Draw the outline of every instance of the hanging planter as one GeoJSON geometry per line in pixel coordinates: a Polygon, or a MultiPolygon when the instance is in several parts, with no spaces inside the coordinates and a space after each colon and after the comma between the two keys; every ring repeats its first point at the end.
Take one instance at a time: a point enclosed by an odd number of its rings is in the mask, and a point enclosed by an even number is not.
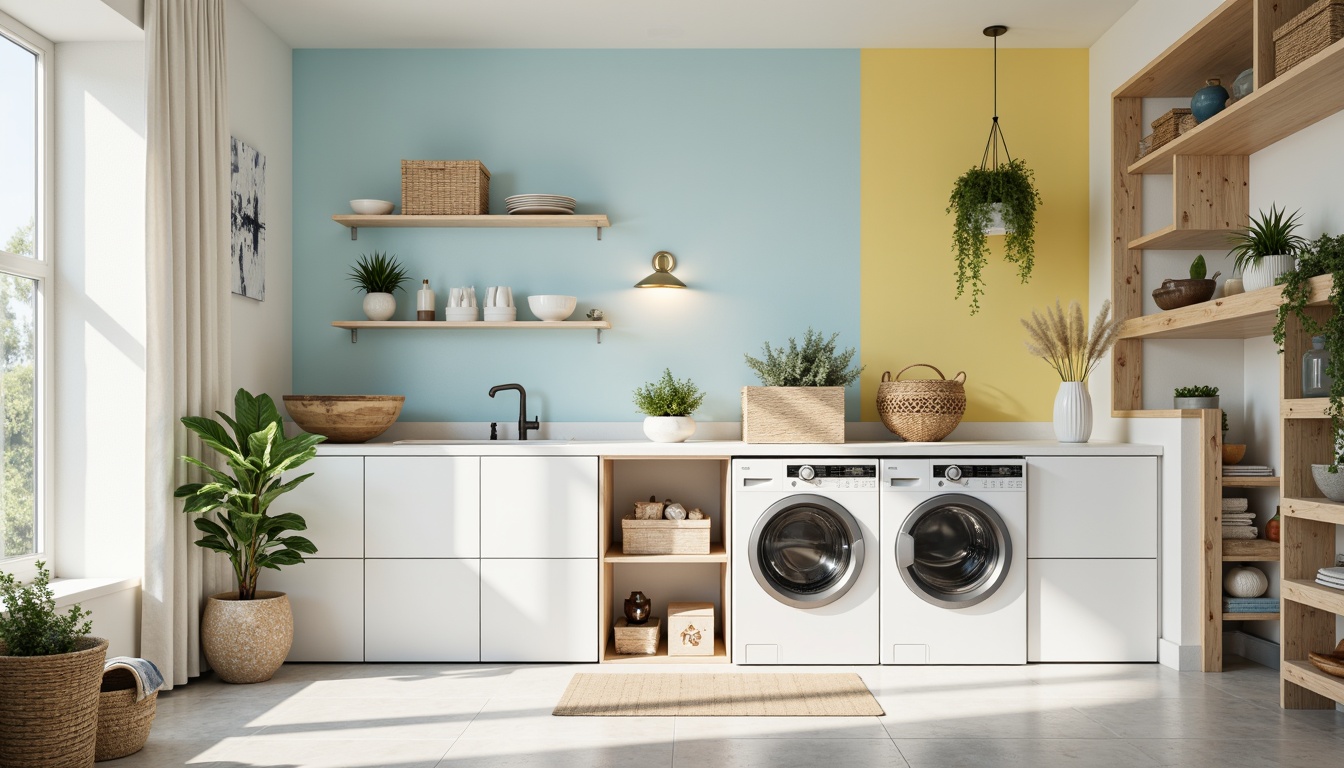
{"type": "Polygon", "coordinates": [[[947,211],[955,215],[953,249],[956,255],[957,271],[957,298],[961,297],[969,284],[971,292],[971,315],[979,312],[979,298],[983,293],[983,270],[988,261],[988,236],[1004,235],[1004,259],[1017,266],[1020,279],[1025,284],[1030,278],[1034,264],[1034,241],[1035,213],[1042,200],[1034,185],[1034,174],[1022,160],[1011,158],[999,121],[997,110],[997,38],[1008,30],[1003,26],[990,26],[983,33],[995,39],[995,67],[994,72],[995,110],[987,143],[979,167],[972,167],[955,182],[947,211]],[[1000,146],[1004,157],[1000,162],[1000,146]]]}

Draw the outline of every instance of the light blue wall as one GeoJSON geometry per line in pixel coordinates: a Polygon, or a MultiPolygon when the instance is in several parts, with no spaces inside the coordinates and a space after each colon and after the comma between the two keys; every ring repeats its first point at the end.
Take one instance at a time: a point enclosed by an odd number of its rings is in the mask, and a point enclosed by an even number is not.
{"type": "MultiPolygon", "coordinates": [[[[813,327],[839,334],[842,347],[859,344],[859,55],[857,51],[557,51],[295,50],[294,55],[294,391],[307,394],[398,393],[407,395],[403,421],[508,421],[516,417],[516,400],[490,400],[486,390],[495,383],[520,382],[543,421],[628,421],[642,419],[631,404],[630,391],[670,367],[677,378],[691,377],[709,393],[698,419],[738,421],[740,386],[757,383],[742,356],[813,327]],[[360,299],[344,276],[360,253],[392,251],[408,265],[416,283],[427,276],[443,304],[448,286],[511,284],[520,304],[519,319],[531,319],[521,298],[532,292],[578,295],[577,318],[597,306],[614,325],[598,346],[591,331],[365,331],[354,346],[330,321],[362,318],[360,299]],[[608,213],[613,224],[598,243],[592,230],[362,229],[357,242],[329,218],[355,197],[399,200],[401,159],[481,159],[491,171],[491,213],[502,213],[507,195],[538,192],[576,196],[580,213],[608,213]],[[661,248],[675,253],[688,291],[638,290],[630,287],[650,272],[650,257],[661,248]]],[[[414,319],[414,288],[399,300],[397,319],[414,319]]],[[[858,420],[858,389],[848,391],[848,419],[858,420]]]]}

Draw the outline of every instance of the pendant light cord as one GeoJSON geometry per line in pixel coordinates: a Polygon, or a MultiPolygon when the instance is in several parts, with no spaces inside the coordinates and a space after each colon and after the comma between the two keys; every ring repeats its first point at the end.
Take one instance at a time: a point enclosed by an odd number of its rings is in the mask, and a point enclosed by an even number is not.
{"type": "Polygon", "coordinates": [[[989,168],[998,169],[999,163],[998,147],[1002,144],[1006,161],[1011,163],[1012,159],[1000,126],[997,105],[997,43],[998,35],[993,35],[993,111],[992,124],[989,136],[982,159],[981,169],[985,170],[989,168]]]}

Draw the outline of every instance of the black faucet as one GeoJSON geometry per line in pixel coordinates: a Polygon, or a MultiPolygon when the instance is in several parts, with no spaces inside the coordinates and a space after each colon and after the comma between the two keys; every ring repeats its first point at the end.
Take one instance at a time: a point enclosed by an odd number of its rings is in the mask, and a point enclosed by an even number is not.
{"type": "Polygon", "coordinates": [[[520,396],[520,405],[518,425],[519,440],[526,440],[528,430],[539,430],[539,421],[535,420],[529,421],[526,417],[526,391],[519,383],[493,386],[489,391],[490,397],[495,397],[496,393],[506,390],[516,390],[520,396]]]}

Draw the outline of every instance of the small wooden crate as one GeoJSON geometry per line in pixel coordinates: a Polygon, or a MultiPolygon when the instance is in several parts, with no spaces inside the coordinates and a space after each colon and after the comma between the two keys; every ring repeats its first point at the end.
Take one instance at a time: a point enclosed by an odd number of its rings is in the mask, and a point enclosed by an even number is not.
{"type": "Polygon", "coordinates": [[[714,628],[714,608],[712,603],[704,602],[676,602],[668,604],[668,656],[712,656],[715,651],[714,628]]]}
{"type": "Polygon", "coordinates": [[[1180,121],[1187,115],[1192,115],[1190,108],[1173,108],[1152,122],[1153,133],[1149,152],[1177,138],[1180,134],[1180,121]]]}
{"type": "Polygon", "coordinates": [[[402,215],[484,215],[488,213],[490,174],[482,162],[476,160],[460,161],[402,160],[402,215]]]}
{"type": "Polygon", "coordinates": [[[636,520],[631,513],[622,518],[622,553],[630,555],[706,555],[710,553],[710,519],[696,520],[636,520]]]}
{"type": "Polygon", "coordinates": [[[1320,0],[1278,28],[1273,35],[1275,50],[1275,77],[1280,76],[1344,37],[1344,0],[1320,0]]]}
{"type": "Polygon", "coordinates": [[[742,387],[742,440],[747,443],[798,443],[839,444],[845,441],[845,392],[843,387],[742,387]]]}
{"type": "Polygon", "coordinates": [[[650,618],[646,624],[633,626],[629,625],[626,618],[621,617],[616,620],[614,628],[616,653],[624,655],[653,655],[657,652],[661,631],[661,624],[660,619],[656,617],[650,618]]]}

